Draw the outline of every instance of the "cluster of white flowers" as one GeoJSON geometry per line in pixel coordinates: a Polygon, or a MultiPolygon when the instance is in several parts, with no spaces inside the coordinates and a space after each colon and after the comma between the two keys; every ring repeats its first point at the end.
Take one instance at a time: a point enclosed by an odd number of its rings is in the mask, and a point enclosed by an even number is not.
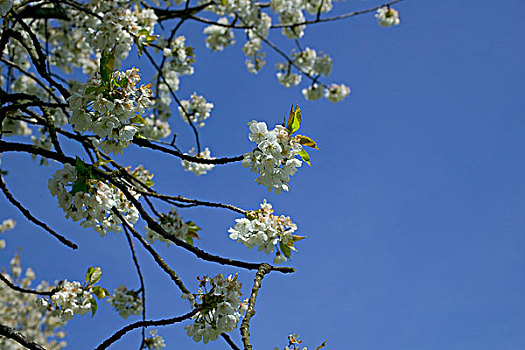
{"type": "Polygon", "coordinates": [[[189,120],[197,126],[202,128],[205,124],[204,121],[210,117],[210,113],[212,108],[214,107],[213,103],[207,102],[205,98],[201,96],[194,92],[191,96],[189,100],[181,100],[181,106],[178,107],[178,110],[182,118],[189,124],[189,120]]]}
{"type": "Polygon", "coordinates": [[[301,75],[295,73],[291,73],[291,68],[289,64],[282,63],[278,63],[276,66],[277,71],[277,77],[280,84],[288,88],[292,87],[293,86],[297,86],[301,81],[301,75]]]}
{"type": "Polygon", "coordinates": [[[272,205],[264,200],[259,210],[251,211],[247,213],[245,218],[237,219],[234,227],[228,230],[230,238],[239,242],[251,249],[256,246],[259,251],[263,251],[267,254],[271,254],[276,248],[276,255],[274,259],[274,263],[281,263],[287,260],[286,254],[289,258],[289,251],[299,236],[292,235],[297,229],[297,225],[293,223],[289,217],[273,215],[272,205]],[[279,248],[287,250],[281,253],[279,248]]]}
{"type": "Polygon", "coordinates": [[[13,136],[18,135],[23,136],[27,136],[32,134],[31,130],[26,122],[7,117],[2,121],[2,133],[7,136],[13,136]]]}
{"type": "Polygon", "coordinates": [[[143,309],[142,300],[139,296],[139,292],[132,290],[128,290],[126,286],[123,284],[115,289],[112,295],[108,296],[107,300],[112,306],[119,314],[119,315],[125,319],[131,315],[140,315],[143,309]]]}
{"type": "Polygon", "coordinates": [[[242,163],[242,167],[250,167],[251,171],[259,174],[255,181],[261,185],[268,186],[269,190],[273,189],[275,193],[280,193],[289,190],[288,182],[292,176],[302,164],[301,160],[295,158],[303,148],[299,141],[292,137],[286,128],[281,125],[276,125],[273,130],[268,130],[266,123],[254,121],[248,123],[250,131],[249,140],[257,143],[257,148],[253,151],[245,154],[242,163]]]}
{"type": "MultiPolygon", "coordinates": [[[[137,210],[126,198],[123,192],[112,185],[101,180],[89,178],[82,174],[78,173],[75,167],[69,164],[65,164],[63,169],[59,169],[49,181],[48,186],[52,195],[57,197],[60,206],[65,213],[67,218],[71,218],[74,221],[84,220],[80,223],[84,227],[93,227],[102,237],[109,231],[117,232],[121,231],[120,220],[111,210],[114,206],[120,213],[130,224],[136,222],[139,216],[137,210]],[[70,191],[68,186],[72,186],[70,191]]],[[[135,198],[138,198],[139,194],[135,194],[135,198]]],[[[133,194],[133,190],[129,191],[133,194]]]]}
{"type": "Polygon", "coordinates": [[[315,76],[319,75],[328,76],[332,70],[333,60],[327,55],[310,48],[306,47],[305,49],[292,55],[294,64],[298,67],[301,71],[310,76],[315,76]]]}
{"type": "Polygon", "coordinates": [[[350,88],[347,86],[343,84],[337,85],[339,84],[332,84],[332,85],[326,88],[325,91],[325,97],[331,102],[335,102],[333,103],[339,102],[344,99],[344,98],[350,94],[350,88]]]}
{"type": "Polygon", "coordinates": [[[5,16],[9,10],[10,10],[13,5],[13,1],[11,0],[1,0],[0,3],[0,16],[5,16]]]}
{"type": "Polygon", "coordinates": [[[188,336],[192,337],[194,341],[198,342],[202,340],[205,344],[212,340],[217,340],[220,334],[226,332],[230,332],[236,328],[242,313],[247,309],[247,299],[242,304],[239,298],[241,294],[240,290],[242,285],[237,280],[237,275],[226,278],[220,274],[211,279],[207,275],[200,280],[200,287],[196,294],[185,294],[181,297],[190,301],[192,308],[199,307],[201,308],[192,318],[195,322],[185,327],[188,336]]]}
{"type": "Polygon", "coordinates": [[[168,137],[171,133],[171,131],[169,123],[160,119],[156,119],[152,114],[150,117],[144,118],[144,123],[139,129],[140,134],[148,139],[155,140],[159,140],[168,137]]]}
{"type": "Polygon", "coordinates": [[[51,311],[53,315],[59,316],[62,321],[66,322],[71,320],[74,315],[82,315],[92,310],[92,305],[93,295],[78,282],[76,281],[71,282],[64,280],[59,286],[59,290],[52,295],[50,301],[44,299],[40,299],[42,306],[51,311]]]}
{"type": "MultiPolygon", "coordinates": [[[[16,222],[12,219],[5,219],[0,225],[0,233],[11,230],[16,226],[16,222]]],[[[1,239],[0,240],[0,250],[5,248],[6,245],[5,240],[1,239]]]]}
{"type": "MultiPolygon", "coordinates": [[[[205,174],[211,170],[216,166],[213,164],[207,164],[191,162],[186,160],[182,160],[181,163],[183,167],[186,171],[192,172],[198,176],[205,174]]],[[[197,154],[194,148],[189,149],[189,155],[204,159],[216,159],[215,157],[211,157],[211,153],[207,146],[204,150],[197,154]]]]}
{"type": "Polygon", "coordinates": [[[84,87],[69,98],[69,103],[72,110],[70,121],[76,131],[83,132],[89,130],[93,132],[102,140],[99,145],[103,151],[108,152],[119,153],[130,144],[138,129],[137,123],[141,123],[142,118],[138,117],[151,103],[150,99],[151,95],[150,84],[137,87],[140,78],[138,69],[134,68],[123,72],[117,71],[113,73],[113,78],[108,88],[99,88],[103,83],[98,72],[92,75],[84,87]]]}
{"type": "MultiPolygon", "coordinates": [[[[194,69],[192,65],[195,61],[194,56],[194,51],[192,47],[186,45],[186,38],[183,36],[179,36],[167,43],[163,38],[158,39],[158,44],[163,47],[163,55],[166,60],[162,68],[162,77],[158,86],[157,93],[158,95],[154,102],[154,106],[158,113],[158,117],[163,120],[167,120],[171,116],[170,105],[172,101],[171,92],[179,90],[179,78],[184,75],[190,75],[194,73],[194,69]]],[[[156,79],[159,77],[156,75],[156,79]]]]}
{"type": "Polygon", "coordinates": [[[304,5],[303,0],[272,0],[270,4],[272,11],[279,15],[281,24],[285,25],[282,30],[282,34],[291,39],[296,39],[301,38],[304,34],[305,24],[291,26],[295,24],[302,23],[306,20],[303,13],[304,5]]]}
{"type": "MultiPolygon", "coordinates": [[[[158,221],[167,234],[173,237],[187,242],[192,244],[194,238],[198,238],[197,231],[200,229],[191,221],[184,222],[182,217],[178,213],[176,209],[172,208],[168,214],[162,214],[158,221]]],[[[169,246],[172,242],[149,228],[150,227],[146,227],[145,234],[145,238],[152,244],[158,240],[165,243],[169,246]]]]}
{"type": "Polygon", "coordinates": [[[399,17],[398,11],[394,9],[387,6],[383,6],[377,10],[377,12],[375,16],[381,26],[388,27],[396,25],[399,25],[400,22],[399,17]]]}
{"type": "MultiPolygon", "coordinates": [[[[0,281],[0,307],[1,323],[5,325],[13,328],[20,332],[30,340],[35,342],[47,349],[53,349],[58,350],[66,347],[66,342],[64,341],[65,333],[62,329],[63,323],[59,317],[50,313],[45,309],[38,307],[38,296],[34,294],[22,293],[14,290],[4,283],[0,281]]],[[[20,256],[16,255],[10,262],[9,272],[2,271],[2,275],[12,283],[23,288],[31,288],[31,284],[35,278],[35,274],[33,270],[28,268],[22,278],[22,268],[20,264],[20,256]]],[[[20,344],[12,340],[5,337],[0,337],[0,349],[5,350],[21,350],[20,344]]],[[[45,291],[49,290],[49,284],[43,281],[34,289],[38,291],[45,291]]]]}
{"type": "Polygon", "coordinates": [[[157,334],[158,330],[150,330],[150,333],[151,337],[145,338],[144,343],[146,347],[150,350],[162,350],[162,348],[166,347],[165,343],[163,338],[157,334]]]}
{"type": "Polygon", "coordinates": [[[91,47],[97,49],[101,52],[105,49],[110,49],[115,47],[117,61],[121,61],[129,55],[128,54],[135,40],[140,44],[144,42],[147,34],[152,35],[157,18],[153,10],[137,6],[133,9],[122,7],[115,7],[110,4],[104,5],[102,1],[100,6],[95,9],[104,17],[94,26],[90,27],[90,35],[88,41],[91,47]]]}
{"type": "Polygon", "coordinates": [[[5,221],[4,219],[0,225],[0,233],[11,230],[16,226],[16,222],[12,219],[6,219],[5,221]]]}
{"type": "Polygon", "coordinates": [[[228,23],[228,19],[226,17],[222,17],[216,22],[222,25],[211,25],[207,27],[202,32],[207,35],[206,42],[206,46],[214,51],[222,51],[226,47],[230,45],[235,43],[233,31],[227,27],[228,23]]]}

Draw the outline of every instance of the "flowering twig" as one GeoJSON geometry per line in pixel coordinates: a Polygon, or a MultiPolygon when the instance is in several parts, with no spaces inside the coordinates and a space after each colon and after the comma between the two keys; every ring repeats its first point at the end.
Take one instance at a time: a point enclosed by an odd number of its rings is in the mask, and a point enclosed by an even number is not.
{"type": "Polygon", "coordinates": [[[57,289],[56,288],[50,291],[40,291],[23,288],[15,285],[11,282],[4,276],[0,272],[0,280],[1,280],[10,288],[16,291],[23,293],[39,295],[46,296],[51,296],[55,293],[57,289]]]}
{"type": "Polygon", "coordinates": [[[184,285],[182,281],[179,277],[167,264],[160,256],[151,246],[125,219],[116,208],[113,208],[112,211],[132,233],[133,235],[152,256],[157,263],[170,277],[179,288],[183,294],[189,294],[190,292],[184,285]]]}
{"type": "Polygon", "coordinates": [[[255,315],[255,303],[257,296],[259,290],[261,286],[261,282],[265,275],[272,271],[272,266],[265,264],[261,264],[255,276],[254,283],[251,294],[249,300],[248,308],[245,315],[240,327],[240,330],[244,346],[244,350],[252,350],[252,345],[249,339],[249,324],[251,317],[255,315]]]}
{"type": "Polygon", "coordinates": [[[130,331],[134,329],[142,327],[157,326],[165,326],[170,325],[181,322],[185,320],[190,318],[200,310],[197,308],[181,316],[178,316],[166,319],[156,320],[145,320],[135,322],[124,327],[102,342],[95,350],[102,350],[108,348],[112,344],[118,340],[124,335],[130,331]]]}

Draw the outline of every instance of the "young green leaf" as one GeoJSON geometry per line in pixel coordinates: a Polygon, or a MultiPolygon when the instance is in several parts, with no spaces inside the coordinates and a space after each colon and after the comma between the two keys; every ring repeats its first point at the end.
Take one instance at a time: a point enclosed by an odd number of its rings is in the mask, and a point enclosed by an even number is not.
{"type": "Polygon", "coordinates": [[[291,127],[291,134],[292,134],[297,131],[300,127],[301,121],[301,111],[298,105],[296,105],[296,107],[294,111],[294,115],[291,127]]]}
{"type": "Polygon", "coordinates": [[[280,242],[280,248],[284,256],[289,259],[291,256],[291,248],[287,245],[282,242],[280,242]]]}
{"type": "Polygon", "coordinates": [[[98,267],[92,268],[94,267],[89,267],[87,272],[86,275],[86,282],[88,286],[94,285],[95,284],[100,280],[102,273],[101,269],[98,267]]]}
{"type": "Polygon", "coordinates": [[[101,77],[103,81],[109,83],[111,79],[115,64],[115,49],[114,47],[111,51],[107,52],[105,48],[102,52],[102,53],[100,61],[100,69],[101,77]]]}
{"type": "Polygon", "coordinates": [[[97,304],[96,300],[95,298],[91,298],[90,300],[92,313],[92,317],[94,316],[96,312],[98,307],[97,304]]]}
{"type": "Polygon", "coordinates": [[[101,299],[109,295],[105,289],[99,286],[95,286],[91,287],[91,292],[99,299],[101,299]]]}
{"type": "Polygon", "coordinates": [[[304,150],[301,150],[298,154],[307,164],[311,166],[310,159],[310,157],[308,153],[303,149],[304,150]]]}
{"type": "Polygon", "coordinates": [[[296,135],[295,138],[298,139],[300,144],[304,146],[310,147],[315,149],[320,150],[317,146],[315,142],[310,138],[306,136],[302,135],[296,135]]]}

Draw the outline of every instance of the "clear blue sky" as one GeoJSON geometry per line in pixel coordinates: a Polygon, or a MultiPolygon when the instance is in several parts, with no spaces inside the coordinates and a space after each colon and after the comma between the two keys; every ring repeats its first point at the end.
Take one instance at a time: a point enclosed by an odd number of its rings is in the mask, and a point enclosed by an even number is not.
{"type": "MultiPolygon", "coordinates": [[[[311,350],[328,338],[327,349],[384,350],[514,350],[525,349],[525,107],[523,93],[525,46],[525,4],[521,1],[405,1],[398,5],[402,24],[394,28],[379,28],[372,14],[309,28],[303,44],[329,53],[335,61],[331,80],[348,84],[353,89],[350,97],[340,104],[304,101],[299,89],[286,89],[278,85],[273,70],[277,57],[270,53],[267,66],[257,77],[245,72],[241,47],[243,40],[218,55],[204,48],[200,25],[184,27],[197,52],[196,75],[183,79],[179,95],[184,98],[196,90],[216,105],[200,137],[216,156],[241,154],[253,148],[247,137],[247,122],[256,119],[277,125],[294,101],[298,101],[303,111],[302,131],[316,140],[322,151],[312,151],[312,168],[305,165],[292,179],[290,192],[275,196],[253,182],[254,175],[238,164],[216,168],[201,179],[183,171],[176,159],[136,149],[126,160],[131,165],[141,164],[154,171],[158,191],[233,204],[252,210],[266,197],[279,213],[289,214],[308,238],[297,244],[299,251],[290,262],[298,271],[289,277],[274,272],[264,279],[250,331],[255,350],[284,347],[288,333],[298,332],[311,350]]],[[[112,289],[125,282],[130,288],[139,286],[123,234],[109,234],[105,239],[66,220],[47,190],[47,180],[56,167],[41,169],[23,155],[5,155],[1,164],[11,171],[6,180],[13,193],[38,216],[79,244],[80,250],[72,252],[24,220],[4,200],[0,201],[0,218],[13,217],[19,222],[17,229],[1,236],[7,240],[8,248],[0,252],[0,266],[7,266],[10,258],[20,245],[23,265],[34,267],[38,279],[81,279],[90,264],[103,267],[102,285],[112,289]]],[[[227,230],[238,216],[216,209],[192,208],[180,212],[203,228],[199,246],[213,253],[254,261],[271,261],[269,256],[248,249],[228,239],[227,230]]],[[[166,317],[187,312],[178,290],[144,252],[138,248],[146,279],[149,318],[166,317]]],[[[76,317],[67,328],[69,349],[91,349],[127,321],[102,303],[96,317],[76,317]]],[[[184,250],[158,248],[191,290],[196,288],[196,275],[234,272],[238,270],[195,261],[184,250]]],[[[205,349],[187,337],[180,325],[158,329],[170,349],[205,349]]],[[[191,147],[191,131],[178,119],[173,122],[183,149],[191,147]]],[[[337,2],[335,6],[345,11],[374,6],[372,1],[337,2]]],[[[138,348],[138,330],[111,349],[138,348]]],[[[253,273],[241,272],[246,295],[251,287],[253,273]]],[[[227,349],[221,339],[207,349],[227,349]]],[[[232,337],[240,344],[237,331],[232,337]]]]}

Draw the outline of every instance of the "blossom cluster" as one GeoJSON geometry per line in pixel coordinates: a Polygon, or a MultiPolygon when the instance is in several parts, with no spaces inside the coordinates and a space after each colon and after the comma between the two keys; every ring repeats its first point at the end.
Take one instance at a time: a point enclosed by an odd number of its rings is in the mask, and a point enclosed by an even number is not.
{"type": "Polygon", "coordinates": [[[250,141],[256,142],[257,146],[255,150],[245,154],[242,163],[243,168],[249,167],[252,172],[256,172],[258,176],[255,181],[261,185],[268,186],[269,190],[273,189],[275,193],[279,193],[290,190],[288,183],[291,177],[303,163],[300,159],[294,158],[303,150],[302,146],[296,138],[292,137],[287,129],[281,125],[276,125],[273,130],[268,130],[266,123],[253,120],[254,121],[247,123],[251,132],[249,136],[250,141]]]}
{"type": "MultiPolygon", "coordinates": [[[[59,205],[65,213],[67,218],[71,218],[74,221],[81,221],[82,227],[92,227],[103,237],[108,231],[119,232],[121,229],[120,225],[121,221],[112,211],[113,207],[117,209],[122,216],[130,223],[135,223],[138,219],[138,211],[126,198],[123,192],[114,186],[100,179],[92,178],[83,173],[84,169],[80,166],[75,167],[69,164],[64,164],[63,169],[58,169],[48,183],[48,187],[52,195],[57,197],[59,205]]],[[[137,193],[134,198],[138,198],[137,193]]],[[[130,193],[134,194],[131,189],[130,193]]]]}
{"type": "Polygon", "coordinates": [[[144,343],[146,347],[150,350],[162,350],[162,348],[166,347],[164,340],[161,336],[157,334],[159,332],[156,330],[150,330],[150,337],[144,339],[144,343]]]}
{"type": "Polygon", "coordinates": [[[92,306],[93,296],[89,290],[85,288],[77,281],[70,282],[65,280],[60,283],[58,291],[51,296],[50,301],[44,299],[40,299],[42,306],[52,311],[51,312],[65,322],[70,321],[74,315],[83,315],[92,310],[92,306]]]}
{"type": "MultiPolygon", "coordinates": [[[[161,226],[169,236],[193,244],[193,239],[199,239],[197,232],[200,228],[196,224],[191,221],[184,222],[182,217],[180,217],[176,209],[172,208],[168,214],[162,214],[158,220],[161,226]]],[[[173,242],[165,238],[148,227],[146,227],[145,234],[145,238],[152,244],[158,240],[165,243],[169,246],[173,242]]]]}
{"type": "MultiPolygon", "coordinates": [[[[13,328],[22,333],[25,337],[47,349],[51,349],[60,350],[66,346],[66,342],[64,341],[65,333],[62,329],[64,324],[59,317],[50,313],[45,309],[38,307],[38,295],[26,293],[21,293],[11,288],[6,284],[2,282],[0,285],[0,313],[3,325],[13,328]]],[[[10,260],[10,266],[8,271],[2,271],[2,275],[12,283],[23,288],[30,288],[36,276],[32,269],[28,268],[23,272],[20,261],[20,256],[18,254],[10,260]]],[[[0,337],[0,349],[5,350],[17,350],[21,349],[20,344],[6,337],[0,337]]],[[[49,290],[48,282],[42,281],[34,289],[38,291],[45,291],[49,290]]]]}
{"type": "Polygon", "coordinates": [[[388,27],[396,25],[399,25],[400,22],[399,17],[398,11],[388,6],[383,6],[378,9],[376,14],[375,16],[381,26],[388,27]]]}
{"type": "Polygon", "coordinates": [[[119,314],[119,315],[125,319],[131,315],[140,315],[143,309],[142,300],[139,296],[139,292],[132,290],[128,290],[126,286],[123,284],[115,289],[112,295],[108,296],[107,300],[110,304],[119,314]]]}
{"type": "Polygon", "coordinates": [[[191,318],[195,321],[192,324],[185,326],[188,336],[192,337],[194,341],[198,342],[202,340],[205,344],[212,340],[217,340],[220,334],[226,332],[230,332],[236,328],[242,313],[247,309],[247,300],[241,303],[240,299],[241,293],[240,289],[242,285],[237,280],[237,275],[225,278],[222,273],[210,279],[207,275],[200,280],[200,287],[196,294],[185,294],[181,297],[190,301],[192,308],[199,307],[199,311],[191,318]]]}
{"type": "MultiPolygon", "coordinates": [[[[0,225],[0,233],[11,230],[16,226],[16,222],[12,219],[6,219],[5,221],[4,219],[0,225]]],[[[0,240],[0,250],[5,248],[6,242],[5,244],[5,240],[1,239],[0,240]]]]}
{"type": "MultiPolygon", "coordinates": [[[[209,171],[213,169],[216,166],[213,164],[209,164],[197,163],[186,160],[182,160],[181,163],[185,170],[193,173],[198,176],[204,175],[209,171]]],[[[189,155],[194,156],[198,158],[205,159],[216,159],[215,157],[211,157],[211,152],[207,146],[205,149],[200,152],[201,153],[196,154],[194,147],[189,150],[189,155]]]]}
{"type": "Polygon", "coordinates": [[[140,78],[138,69],[134,68],[123,72],[118,71],[113,72],[111,80],[107,86],[98,72],[90,76],[86,85],[69,98],[69,102],[72,112],[70,122],[76,131],[82,132],[91,131],[100,138],[99,146],[104,152],[121,153],[123,149],[129,146],[138,129],[138,124],[143,120],[140,116],[150,105],[151,90],[150,84],[137,87],[140,78]]]}
{"type": "MultiPolygon", "coordinates": [[[[171,116],[170,105],[172,101],[171,93],[179,89],[180,76],[191,75],[194,73],[194,68],[192,65],[195,61],[194,49],[190,46],[186,45],[186,38],[183,36],[179,36],[168,42],[162,38],[158,39],[158,43],[163,49],[162,53],[166,63],[162,67],[162,78],[159,82],[157,92],[157,97],[154,102],[154,106],[157,111],[157,117],[165,122],[171,116]]],[[[158,72],[156,78],[159,79],[158,72]]]]}
{"type": "Polygon", "coordinates": [[[287,260],[290,256],[290,250],[293,249],[293,243],[304,237],[294,235],[293,233],[297,230],[297,225],[293,223],[289,217],[283,215],[279,216],[274,215],[271,204],[264,200],[259,210],[251,211],[247,213],[245,218],[237,219],[234,227],[228,230],[230,238],[239,242],[251,249],[256,246],[259,251],[264,251],[267,255],[276,250],[276,254],[274,259],[274,263],[281,263],[287,260]]]}
{"type": "Polygon", "coordinates": [[[190,100],[181,100],[181,106],[177,107],[182,118],[189,124],[189,120],[197,126],[202,128],[205,124],[204,121],[210,117],[210,111],[215,106],[211,103],[207,102],[205,98],[194,93],[190,96],[190,100]]]}

